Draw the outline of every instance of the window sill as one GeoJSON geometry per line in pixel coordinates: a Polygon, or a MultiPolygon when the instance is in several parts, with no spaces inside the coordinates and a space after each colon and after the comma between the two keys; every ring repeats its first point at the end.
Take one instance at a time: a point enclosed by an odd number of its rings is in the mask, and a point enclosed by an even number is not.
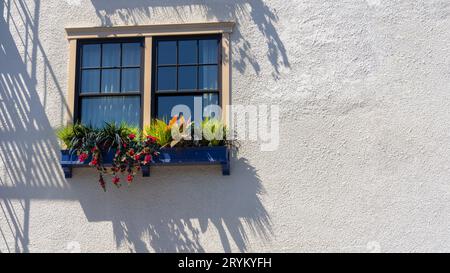
{"type": "MultiPolygon", "coordinates": [[[[142,165],[141,168],[143,176],[146,177],[150,176],[150,167],[153,166],[176,165],[221,165],[223,175],[230,175],[230,151],[228,147],[224,146],[215,146],[213,147],[191,147],[169,148],[161,148],[159,156],[155,157],[149,165],[142,165]]],[[[84,163],[79,162],[76,154],[71,155],[69,150],[61,150],[61,165],[64,172],[65,178],[72,178],[72,169],[78,167],[88,167],[89,159],[84,163]]],[[[111,151],[104,155],[103,156],[103,162],[106,167],[111,164],[114,157],[114,151],[111,151]]]]}

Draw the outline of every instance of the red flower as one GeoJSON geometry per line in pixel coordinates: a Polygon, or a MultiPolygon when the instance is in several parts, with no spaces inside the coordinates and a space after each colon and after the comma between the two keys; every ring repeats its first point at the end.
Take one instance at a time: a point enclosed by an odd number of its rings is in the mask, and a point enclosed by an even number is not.
{"type": "Polygon", "coordinates": [[[146,164],[150,162],[151,162],[152,158],[153,157],[149,154],[148,153],[145,157],[144,162],[146,164]]]}
{"type": "Polygon", "coordinates": [[[94,157],[89,164],[92,166],[95,166],[99,163],[98,162],[97,158],[94,157]]]}
{"type": "Polygon", "coordinates": [[[157,139],[154,137],[150,135],[148,135],[147,138],[147,140],[150,140],[151,142],[155,142],[157,139]]]}
{"type": "Polygon", "coordinates": [[[112,179],[113,184],[117,185],[118,183],[119,185],[120,180],[121,179],[117,176],[114,176],[112,179]]]}
{"type": "Polygon", "coordinates": [[[119,150],[117,150],[116,153],[116,155],[119,155],[121,151],[119,150]]]}
{"type": "Polygon", "coordinates": [[[83,154],[82,152],[79,156],[79,162],[83,162],[88,158],[88,154],[83,152],[83,154]]]}
{"type": "Polygon", "coordinates": [[[129,139],[133,140],[134,139],[136,135],[132,133],[128,135],[129,139]]]}
{"type": "Polygon", "coordinates": [[[97,148],[95,145],[91,150],[91,151],[93,154],[96,150],[97,152],[97,148]]]}
{"type": "Polygon", "coordinates": [[[126,143],[123,143],[123,147],[126,148],[127,147],[126,143]]]}
{"type": "Polygon", "coordinates": [[[137,162],[138,161],[140,160],[140,154],[136,154],[134,158],[137,162]]]}
{"type": "Polygon", "coordinates": [[[129,155],[132,156],[134,155],[134,149],[130,149],[129,151],[129,155]]]}
{"type": "Polygon", "coordinates": [[[130,183],[133,181],[133,175],[132,174],[128,174],[127,178],[127,182],[130,183]]]}

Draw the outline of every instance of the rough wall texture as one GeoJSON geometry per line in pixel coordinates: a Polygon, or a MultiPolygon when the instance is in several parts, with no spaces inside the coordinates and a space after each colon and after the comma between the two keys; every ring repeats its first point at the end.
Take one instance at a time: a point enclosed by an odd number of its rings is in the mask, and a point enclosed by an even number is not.
{"type": "Polygon", "coordinates": [[[0,252],[131,251],[217,251],[450,251],[448,228],[450,224],[450,153],[449,149],[450,111],[450,49],[450,3],[446,1],[406,1],[364,0],[332,1],[154,0],[150,1],[68,0],[39,1],[3,0],[0,7],[0,252]],[[68,44],[65,38],[64,26],[86,26],[218,21],[235,20],[238,24],[232,36],[233,85],[232,102],[236,104],[272,104],[281,106],[280,147],[275,152],[261,152],[257,142],[243,142],[240,153],[232,162],[232,176],[222,177],[217,167],[191,167],[155,168],[151,178],[138,180],[132,187],[102,192],[95,181],[96,175],[92,170],[76,170],[73,179],[65,180],[58,164],[58,143],[52,130],[63,123],[66,108],[68,44]]]}

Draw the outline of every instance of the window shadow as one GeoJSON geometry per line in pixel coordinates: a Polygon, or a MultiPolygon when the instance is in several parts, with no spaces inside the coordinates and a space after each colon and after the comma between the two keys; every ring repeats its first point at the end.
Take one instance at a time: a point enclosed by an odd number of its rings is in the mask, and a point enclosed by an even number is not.
{"type": "MultiPolygon", "coordinates": [[[[237,24],[231,36],[233,60],[233,67],[241,73],[245,72],[249,67],[257,74],[261,72],[261,67],[253,50],[253,46],[259,46],[254,44],[241,33],[240,22],[247,22],[251,27],[252,23],[263,37],[267,47],[267,59],[273,67],[272,75],[275,79],[279,78],[281,69],[290,67],[288,56],[285,46],[277,31],[276,26],[278,19],[277,14],[261,0],[253,0],[249,1],[243,0],[211,0],[207,1],[195,0],[139,0],[126,2],[120,1],[98,0],[91,0],[92,3],[96,10],[97,15],[101,20],[103,26],[111,26],[119,24],[123,24],[132,25],[144,22],[157,23],[192,22],[191,14],[199,14],[208,20],[215,21],[236,21],[237,24]],[[153,22],[153,17],[164,18],[168,18],[168,22],[153,22]]],[[[254,40],[259,43],[258,38],[254,40]]]]}
{"type": "MultiPolygon", "coordinates": [[[[42,1],[27,2],[22,0],[5,0],[0,5],[0,103],[0,251],[13,252],[30,252],[30,228],[30,218],[40,219],[50,212],[40,210],[32,213],[30,207],[33,202],[42,200],[79,202],[88,221],[93,222],[107,221],[112,223],[115,240],[118,248],[128,247],[132,252],[200,252],[217,245],[204,240],[217,238],[227,253],[236,249],[242,252],[249,251],[249,240],[270,241],[272,234],[270,217],[259,197],[264,194],[260,180],[255,169],[243,158],[233,160],[231,177],[221,176],[219,166],[195,167],[154,168],[151,178],[138,178],[133,186],[116,189],[110,186],[108,192],[104,194],[96,182],[97,176],[93,169],[74,170],[74,179],[65,180],[59,164],[59,146],[47,112],[50,94],[59,96],[61,103],[59,122],[63,123],[63,114],[66,110],[65,94],[59,83],[66,80],[57,77],[39,38],[39,14],[42,1]]],[[[61,242],[60,251],[66,251],[66,242],[61,242]]],[[[44,246],[34,243],[34,247],[44,251],[44,246]]],[[[90,251],[82,246],[81,251],[90,251]]]]}

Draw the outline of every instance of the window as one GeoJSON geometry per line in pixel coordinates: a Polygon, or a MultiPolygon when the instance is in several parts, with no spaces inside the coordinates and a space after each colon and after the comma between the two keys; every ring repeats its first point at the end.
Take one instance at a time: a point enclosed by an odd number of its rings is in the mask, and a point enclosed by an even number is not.
{"type": "MultiPolygon", "coordinates": [[[[170,117],[173,105],[184,104],[197,114],[204,115],[203,110],[209,105],[219,105],[225,108],[230,104],[231,84],[231,63],[230,37],[235,22],[206,22],[202,23],[142,25],[97,27],[66,27],[69,44],[69,70],[66,121],[70,123],[79,121],[98,127],[103,127],[105,122],[125,122],[143,127],[151,123],[151,118],[170,117]],[[193,109],[193,105],[200,106],[193,109]]],[[[224,122],[229,118],[223,116],[224,122]]]]}
{"type": "Polygon", "coordinates": [[[162,119],[169,120],[172,115],[172,110],[175,105],[186,105],[190,110],[186,112],[182,111],[174,114],[183,114],[186,118],[190,118],[194,115],[194,111],[200,111],[203,118],[205,108],[210,105],[219,105],[220,76],[220,36],[216,35],[210,36],[168,37],[160,37],[154,39],[153,53],[154,59],[153,73],[154,77],[153,94],[154,96],[152,109],[154,109],[153,116],[162,119]],[[201,109],[195,109],[193,105],[197,106],[201,109]]]}
{"type": "Polygon", "coordinates": [[[95,127],[102,127],[105,122],[125,122],[132,125],[140,126],[141,122],[141,94],[142,40],[138,39],[110,39],[101,41],[95,40],[85,40],[79,42],[78,51],[77,97],[77,119],[84,124],[89,124],[95,127]]]}

